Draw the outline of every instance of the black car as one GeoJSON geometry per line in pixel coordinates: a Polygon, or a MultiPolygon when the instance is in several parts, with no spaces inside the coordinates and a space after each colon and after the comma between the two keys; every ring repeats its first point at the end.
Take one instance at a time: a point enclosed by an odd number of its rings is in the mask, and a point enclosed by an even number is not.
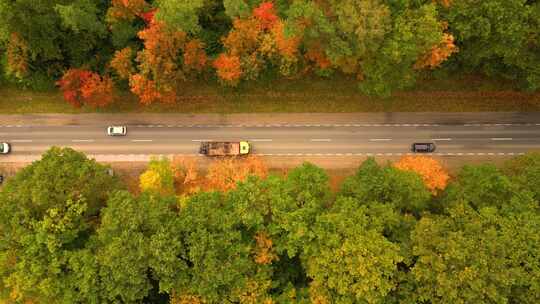
{"type": "Polygon", "coordinates": [[[434,143],[413,143],[412,146],[412,152],[425,153],[430,153],[435,151],[436,147],[434,143]]]}

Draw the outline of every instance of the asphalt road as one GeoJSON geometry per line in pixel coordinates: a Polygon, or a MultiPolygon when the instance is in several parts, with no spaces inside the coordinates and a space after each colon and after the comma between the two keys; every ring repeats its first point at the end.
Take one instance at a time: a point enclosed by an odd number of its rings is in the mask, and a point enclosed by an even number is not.
{"type": "Polygon", "coordinates": [[[11,156],[1,156],[0,161],[11,161],[15,156],[32,155],[39,155],[52,146],[68,146],[92,155],[112,155],[171,154],[196,155],[201,140],[225,141],[246,140],[251,141],[254,154],[286,156],[291,155],[399,155],[410,153],[410,147],[413,142],[435,142],[437,146],[436,155],[511,155],[540,150],[540,120],[526,123],[506,123],[438,124],[434,123],[418,124],[411,123],[371,124],[350,124],[328,123],[322,122],[318,123],[241,125],[159,125],[128,125],[128,136],[111,137],[106,135],[106,125],[24,125],[0,126],[0,141],[10,142],[12,149],[11,156]]]}

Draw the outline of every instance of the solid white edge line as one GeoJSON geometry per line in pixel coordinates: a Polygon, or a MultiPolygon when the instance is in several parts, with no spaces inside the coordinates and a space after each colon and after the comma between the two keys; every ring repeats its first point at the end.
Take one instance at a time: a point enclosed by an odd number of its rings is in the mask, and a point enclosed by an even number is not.
{"type": "Polygon", "coordinates": [[[332,140],[330,139],[310,139],[310,141],[315,142],[329,142],[332,140]]]}
{"type": "Polygon", "coordinates": [[[274,140],[270,139],[251,139],[248,141],[259,142],[270,142],[274,140]]]}

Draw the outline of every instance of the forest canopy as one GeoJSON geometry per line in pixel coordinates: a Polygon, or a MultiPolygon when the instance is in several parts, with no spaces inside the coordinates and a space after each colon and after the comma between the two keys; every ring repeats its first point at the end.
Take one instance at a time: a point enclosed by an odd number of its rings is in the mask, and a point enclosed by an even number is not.
{"type": "Polygon", "coordinates": [[[307,162],[284,175],[268,174],[260,160],[216,162],[204,177],[197,174],[196,165],[188,160],[154,159],[141,175],[140,192],[128,192],[118,178],[108,174],[108,168],[69,148],[51,148],[43,157],[9,178],[0,191],[0,301],[10,303],[146,303],[158,304],[237,303],[244,304],[407,303],[538,303],[540,298],[540,212],[537,192],[540,167],[540,154],[534,153],[514,158],[501,168],[488,164],[463,167],[448,183],[432,183],[448,174],[435,159],[428,163],[436,174],[426,174],[425,158],[407,158],[395,164],[380,164],[370,157],[336,190],[331,190],[328,172],[307,162]],[[218,181],[217,176],[222,176],[235,184],[218,181]],[[237,167],[242,173],[237,175],[231,167],[237,167]]]}
{"type": "Polygon", "coordinates": [[[446,78],[458,73],[478,73],[493,77],[514,80],[522,89],[539,90],[540,83],[540,2],[535,0],[407,0],[399,1],[377,0],[273,0],[195,0],[191,1],[161,0],[150,1],[140,0],[0,0],[0,50],[3,78],[26,87],[39,88],[58,82],[66,100],[75,105],[104,106],[112,101],[113,87],[130,91],[137,96],[142,104],[157,102],[175,103],[185,81],[202,79],[226,86],[263,79],[295,79],[308,75],[325,78],[343,76],[356,79],[359,89],[369,95],[388,96],[396,90],[413,87],[419,76],[442,70],[446,78]]]}

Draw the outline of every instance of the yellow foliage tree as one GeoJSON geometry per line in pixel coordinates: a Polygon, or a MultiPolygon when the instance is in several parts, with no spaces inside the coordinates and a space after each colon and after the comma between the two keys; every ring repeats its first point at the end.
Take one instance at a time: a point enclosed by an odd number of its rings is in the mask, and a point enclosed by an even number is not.
{"type": "Polygon", "coordinates": [[[140,176],[139,180],[139,184],[142,191],[150,191],[155,192],[166,195],[175,194],[174,183],[174,179],[172,167],[171,162],[166,158],[158,159],[154,158],[149,162],[148,169],[140,176]]]}
{"type": "Polygon", "coordinates": [[[400,170],[413,171],[419,174],[422,178],[427,188],[435,194],[439,191],[444,190],[448,184],[449,178],[448,172],[446,171],[438,161],[430,157],[422,156],[405,156],[393,165],[400,170]]]}
{"type": "Polygon", "coordinates": [[[148,170],[141,174],[140,179],[139,177],[141,191],[158,191],[161,187],[161,180],[160,176],[158,172],[152,170],[148,170]]]}

